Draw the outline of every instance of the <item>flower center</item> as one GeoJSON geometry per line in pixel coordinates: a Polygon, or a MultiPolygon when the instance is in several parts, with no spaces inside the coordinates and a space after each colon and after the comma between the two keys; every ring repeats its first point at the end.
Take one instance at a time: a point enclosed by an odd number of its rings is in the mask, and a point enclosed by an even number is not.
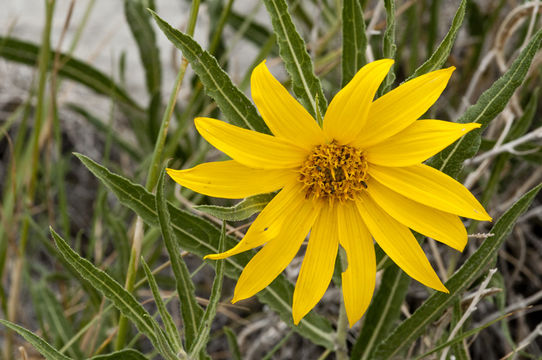
{"type": "Polygon", "coordinates": [[[311,198],[315,199],[322,198],[331,201],[335,199],[340,201],[353,200],[356,194],[366,189],[367,171],[368,166],[363,154],[362,150],[346,145],[338,145],[336,141],[331,142],[333,143],[319,145],[314,148],[301,167],[298,178],[299,181],[303,183],[303,188],[306,192],[306,199],[311,198]]]}

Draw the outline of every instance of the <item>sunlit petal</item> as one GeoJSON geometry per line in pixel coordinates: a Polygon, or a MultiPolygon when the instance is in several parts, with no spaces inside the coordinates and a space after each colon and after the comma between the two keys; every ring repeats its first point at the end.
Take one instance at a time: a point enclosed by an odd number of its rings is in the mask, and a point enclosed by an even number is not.
{"type": "Polygon", "coordinates": [[[353,145],[358,147],[367,148],[384,140],[396,134],[410,125],[425,113],[437,100],[446,86],[451,75],[455,68],[455,67],[434,71],[415,78],[399,86],[376,100],[371,107],[367,119],[367,124],[356,139],[354,140],[353,145]]]}
{"type": "Polygon", "coordinates": [[[286,89],[272,75],[263,61],[253,70],[251,78],[251,94],[254,102],[267,125],[275,136],[287,139],[310,150],[315,145],[325,142],[323,131],[312,117],[298,101],[292,97],[286,89]]]}
{"type": "Polygon", "coordinates": [[[335,209],[326,206],[321,211],[313,226],[307,248],[302,265],[297,281],[293,298],[293,308],[292,312],[295,325],[315,306],[322,297],[329,285],[333,274],[335,261],[339,243],[337,225],[337,215],[335,209]]]}
{"type": "Polygon", "coordinates": [[[442,283],[428,261],[422,249],[409,229],[395,220],[384,211],[367,194],[362,193],[356,204],[361,215],[371,234],[382,249],[394,262],[410,276],[425,285],[439,291],[448,292],[446,288],[442,283]]]}
{"type": "Polygon", "coordinates": [[[373,240],[353,201],[349,201],[337,207],[338,215],[338,227],[340,244],[344,248],[347,255],[348,265],[347,269],[342,274],[342,286],[344,303],[349,323],[351,327],[361,318],[367,309],[371,301],[375,286],[376,274],[376,263],[373,240]]]}
{"type": "Polygon", "coordinates": [[[301,245],[314,222],[319,212],[319,208],[314,201],[304,200],[297,204],[293,212],[296,216],[291,216],[285,219],[276,237],[267,243],[251,260],[246,266],[240,276],[234,291],[233,303],[252,296],[264,288],[279,275],[292,260],[298,251],[301,245]]]}
{"type": "Polygon", "coordinates": [[[307,151],[289,142],[270,135],[260,133],[235,126],[219,120],[208,118],[195,118],[195,124],[198,132],[211,144],[235,160],[243,165],[259,169],[271,169],[292,168],[300,165],[307,155],[307,151]]]}
{"type": "Polygon", "coordinates": [[[393,63],[392,59],[382,59],[368,64],[361,68],[351,81],[341,90],[337,93],[331,102],[325,114],[323,127],[326,134],[329,138],[344,144],[348,143],[355,139],[366,123],[370,108],[374,97],[381,83],[387,74],[393,63]]]}
{"type": "Polygon", "coordinates": [[[367,191],[371,197],[381,208],[393,218],[408,227],[418,232],[441,242],[461,252],[467,243],[467,233],[465,227],[458,216],[432,208],[409,199],[382,185],[373,179],[367,181],[368,186],[367,191]]]}
{"type": "Polygon", "coordinates": [[[465,134],[474,129],[479,128],[482,124],[474,123],[462,124],[436,120],[418,120],[402,131],[386,140],[366,149],[367,161],[378,165],[398,167],[414,165],[422,162],[439,152],[465,134]]]}
{"type": "Polygon", "coordinates": [[[374,177],[378,182],[412,200],[443,211],[478,220],[482,220],[486,221],[491,219],[483,207],[469,191],[461,184],[447,175],[429,166],[422,164],[406,167],[394,168],[371,165],[369,169],[370,176],[374,177]]]}
{"type": "Polygon", "coordinates": [[[193,168],[184,170],[166,169],[169,176],[179,184],[199,193],[210,196],[224,198],[239,199],[258,194],[271,192],[282,188],[287,181],[295,177],[295,173],[291,170],[279,169],[274,169],[264,170],[247,167],[235,161],[221,161],[201,164],[193,168]]]}
{"type": "Polygon", "coordinates": [[[233,248],[225,252],[218,254],[212,254],[205,256],[205,259],[210,259],[214,260],[226,258],[254,248],[262,245],[278,235],[280,227],[284,220],[296,215],[295,211],[300,203],[304,202],[304,197],[301,191],[301,185],[297,183],[292,183],[285,186],[267,205],[257,217],[241,241],[233,248]]]}

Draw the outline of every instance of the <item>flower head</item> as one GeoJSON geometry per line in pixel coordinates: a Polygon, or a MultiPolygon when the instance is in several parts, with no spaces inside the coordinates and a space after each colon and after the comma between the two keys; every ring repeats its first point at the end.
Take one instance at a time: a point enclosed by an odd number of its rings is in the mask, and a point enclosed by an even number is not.
{"type": "Polygon", "coordinates": [[[329,286],[339,245],[345,249],[348,265],[342,275],[343,297],[350,326],[358,321],[367,309],[375,287],[376,268],[373,238],[390,258],[410,276],[427,286],[440,291],[447,292],[409,228],[461,251],[467,243],[467,234],[459,216],[482,220],[492,220],[482,206],[464,186],[445,174],[422,163],[471,130],[478,128],[479,124],[463,124],[434,120],[418,120],[439,97],[453,72],[453,67],[435,71],[408,81],[374,101],[375,94],[393,62],[387,58],[365,65],[346,86],[335,95],[324,116],[322,128],[271,74],[264,62],[255,68],[251,80],[252,98],[273,135],[264,134],[240,128],[215,119],[197,118],[194,123],[200,134],[215,147],[230,156],[233,160],[202,164],[187,170],[168,169],[168,174],[178,183],[205,195],[226,198],[241,198],[282,189],[257,217],[242,240],[233,248],[223,253],[208,255],[208,259],[221,259],[264,245],[245,267],[236,285],[233,302],[253,296],[280,274],[296,255],[308,233],[310,237],[295,288],[293,302],[293,319],[296,324],[317,304],[329,286]]]}

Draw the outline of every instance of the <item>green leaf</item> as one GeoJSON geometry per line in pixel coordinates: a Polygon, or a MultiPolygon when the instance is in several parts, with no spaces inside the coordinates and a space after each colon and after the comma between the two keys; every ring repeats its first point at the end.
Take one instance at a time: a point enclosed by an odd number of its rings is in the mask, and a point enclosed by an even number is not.
{"type": "Polygon", "coordinates": [[[182,51],[183,55],[190,63],[192,67],[205,87],[206,91],[216,102],[228,121],[235,125],[249,129],[265,133],[270,133],[263,120],[258,114],[255,107],[251,102],[233,83],[229,76],[220,66],[215,58],[201,47],[193,38],[172,27],[155,13],[151,11],[151,13],[159,27],[167,37],[178,49],[182,51]]]}
{"type": "Polygon", "coordinates": [[[226,326],[223,329],[223,330],[227,338],[228,345],[230,350],[230,359],[235,360],[241,360],[241,353],[239,348],[236,334],[234,333],[232,329],[226,326]]]}
{"type": "MultiPolygon", "coordinates": [[[[384,0],[384,3],[386,11],[386,29],[384,33],[383,42],[383,57],[385,58],[394,59],[396,52],[395,35],[396,31],[395,10],[395,0],[384,0]]],[[[387,92],[391,86],[395,79],[395,73],[393,72],[394,66],[392,66],[383,83],[380,89],[379,94],[383,94],[387,92]]]]}
{"type": "Polygon", "coordinates": [[[89,359],[91,360],[148,360],[144,355],[137,351],[132,349],[123,350],[103,355],[97,355],[89,359]]]}
{"type": "MultiPolygon", "coordinates": [[[[314,343],[332,349],[333,347],[333,331],[328,321],[312,312],[302,320],[298,327],[293,324],[291,307],[293,295],[293,285],[284,276],[280,275],[265,289],[258,293],[258,298],[264,303],[268,304],[270,308],[278,313],[282,320],[303,336],[307,337],[314,343]]],[[[152,226],[158,226],[158,218],[155,208],[155,196],[139,184],[135,184],[123,177],[112,173],[107,169],[81,154],[75,154],[91,172],[119,197],[120,202],[134,211],[148,224],[152,226]]],[[[171,219],[171,226],[181,247],[186,250],[202,257],[208,254],[218,252],[219,230],[209,222],[177,208],[171,204],[167,204],[171,219]]],[[[236,280],[254,252],[248,250],[247,252],[225,259],[225,274],[236,280]]],[[[226,248],[231,248],[237,244],[236,239],[226,236],[226,248]]],[[[212,261],[210,265],[216,265],[212,261]]]]}
{"type": "Polygon", "coordinates": [[[342,12],[343,21],[342,28],[342,87],[344,87],[354,76],[361,67],[367,63],[366,52],[367,43],[366,30],[363,12],[360,2],[357,0],[344,0],[342,12]]]}
{"type": "Polygon", "coordinates": [[[232,221],[239,221],[244,220],[256,213],[261,211],[273,198],[273,194],[262,194],[253,196],[247,198],[235,205],[230,207],[225,207],[213,205],[202,205],[194,206],[194,209],[198,210],[223,220],[232,221]]]}
{"type": "Polygon", "coordinates": [[[203,311],[197,302],[195,295],[194,285],[191,278],[190,273],[181,255],[181,252],[172,230],[170,216],[164,194],[164,183],[165,171],[162,171],[158,182],[155,203],[156,214],[162,234],[170,259],[172,269],[176,279],[177,292],[180,300],[181,313],[183,320],[186,345],[190,349],[196,337],[199,324],[203,315],[203,311]]]}
{"type": "MultiPolygon", "coordinates": [[[[152,323],[155,335],[156,335],[157,342],[154,344],[160,354],[167,360],[177,360],[179,359],[173,350],[170,343],[166,337],[163,331],[158,324],[154,319],[150,319],[152,323]]],[[[181,349],[179,353],[184,355],[184,350],[181,349]]],[[[147,314],[143,316],[150,318],[150,315],[147,314]]]]}
{"type": "Polygon", "coordinates": [[[18,325],[13,323],[6,320],[0,319],[0,323],[21,335],[26,340],[33,345],[35,349],[39,351],[47,360],[70,360],[72,359],[62,354],[41,338],[30,331],[18,325]]]}
{"type": "MultiPolygon", "coordinates": [[[[93,67],[66,54],[60,53],[60,62],[62,65],[59,69],[59,74],[86,86],[101,94],[106,95],[123,103],[136,112],[142,112],[141,108],[126,92],[123,88],[106,75],[93,67]]],[[[8,37],[0,37],[0,56],[9,60],[33,66],[38,62],[40,47],[32,43],[8,37]]],[[[55,53],[51,50],[49,63],[51,63],[55,53]]]]}
{"type": "Polygon", "coordinates": [[[146,335],[157,348],[159,347],[159,338],[161,333],[155,333],[154,327],[156,322],[131,293],[127,291],[117,282],[105,272],[95,267],[92,263],[78,255],[51,227],[50,229],[52,236],[59,251],[66,259],[79,273],[82,276],[92,283],[92,285],[114,304],[121,312],[124,316],[132,321],[140,331],[146,335]]]}
{"type": "MultiPolygon", "coordinates": [[[[457,122],[462,123],[474,122],[482,124],[482,130],[503,110],[516,89],[521,85],[527,73],[534,56],[540,47],[542,38],[542,28],[532,38],[505,74],[498,80],[487,90],[482,94],[476,104],[469,107],[465,113],[457,122]]],[[[481,135],[481,130],[477,129],[464,136],[431,159],[430,165],[454,177],[460,172],[462,164],[464,160],[473,156],[479,150],[481,135]]]]}
{"type": "Polygon", "coordinates": [[[411,279],[402,269],[393,264],[385,268],[381,283],[364,317],[361,331],[352,350],[351,356],[351,360],[372,359],[374,351],[380,340],[384,338],[392,329],[400,314],[400,308],[406,295],[411,279]]]}
{"type": "Polygon", "coordinates": [[[143,257],[141,257],[141,263],[145,273],[146,277],[151,289],[152,294],[159,312],[160,316],[165,327],[165,335],[169,342],[174,348],[173,350],[176,352],[184,351],[179,334],[176,326],[164,303],[159,290],[155,279],[150,269],[146,263],[143,257]]]}
{"type": "Polygon", "coordinates": [[[314,73],[314,67],[311,59],[306,49],[306,44],[298,32],[288,12],[288,6],[284,0],[264,0],[268,12],[271,18],[272,23],[278,42],[280,56],[284,62],[287,71],[291,77],[294,92],[301,100],[306,109],[311,113],[313,117],[317,115],[317,106],[315,98],[319,99],[318,105],[320,114],[324,114],[327,107],[327,103],[323,93],[320,81],[314,73]]]}
{"type": "Polygon", "coordinates": [[[431,57],[420,66],[415,71],[408,79],[414,78],[429,72],[440,69],[445,63],[448,58],[454,44],[456,37],[464,19],[467,2],[467,0],[462,0],[460,6],[456,12],[450,28],[448,32],[431,57]]]}
{"type": "Polygon", "coordinates": [[[426,301],[407,319],[398,326],[392,332],[377,348],[374,359],[390,359],[396,357],[399,351],[408,346],[420,336],[428,325],[433,321],[446,309],[479,277],[494,260],[500,248],[513,228],[516,221],[527,209],[541,188],[542,184],[540,184],[521,197],[512,207],[503,214],[490,231],[494,236],[487,238],[478,249],[445,284],[450,294],[436,292],[426,301]]]}
{"type": "Polygon", "coordinates": [[[161,83],[161,66],[159,52],[156,42],[154,30],[151,23],[149,14],[146,10],[142,0],[124,0],[124,10],[127,21],[138,47],[140,56],[146,75],[146,83],[149,94],[154,94],[160,91],[161,83]]]}
{"type": "MultiPolygon", "coordinates": [[[[212,323],[215,317],[218,304],[220,299],[224,274],[224,260],[216,260],[215,271],[215,278],[213,282],[211,293],[208,304],[201,321],[198,331],[197,337],[189,352],[190,357],[194,357],[206,348],[205,347],[208,341],[212,323]]],[[[219,252],[225,252],[226,223],[223,221],[219,243],[219,252]]]]}

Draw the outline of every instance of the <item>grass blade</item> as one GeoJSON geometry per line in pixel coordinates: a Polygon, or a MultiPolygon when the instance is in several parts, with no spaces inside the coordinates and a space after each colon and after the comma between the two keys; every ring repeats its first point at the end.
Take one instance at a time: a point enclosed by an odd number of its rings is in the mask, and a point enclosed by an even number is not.
{"type": "Polygon", "coordinates": [[[487,239],[478,249],[445,284],[451,294],[436,292],[415,311],[413,315],[398,326],[392,332],[377,348],[374,359],[392,359],[404,348],[408,346],[420,336],[428,325],[433,321],[446,309],[453,304],[457,297],[471,285],[485,270],[493,261],[502,245],[513,228],[516,221],[528,208],[541,188],[542,184],[540,184],[521,197],[510,209],[503,214],[490,231],[494,236],[487,239]]]}
{"type": "MultiPolygon", "coordinates": [[[[281,275],[257,295],[262,302],[268,304],[272,310],[278,313],[282,320],[303,336],[308,338],[315,343],[328,348],[333,348],[333,333],[330,323],[325,319],[311,312],[300,322],[299,326],[294,326],[292,318],[292,309],[291,307],[294,286],[281,275]]],[[[154,226],[159,226],[158,218],[155,208],[155,196],[149,192],[145,188],[111,172],[107,169],[81,154],[75,154],[91,172],[107,186],[118,198],[120,202],[134,211],[148,224],[154,226]]],[[[209,222],[168,204],[168,208],[171,218],[171,225],[181,248],[200,256],[218,252],[219,230],[209,222]]],[[[236,280],[254,253],[249,251],[244,253],[225,259],[225,274],[236,280]]],[[[231,248],[237,243],[233,238],[226,236],[226,248],[231,248]]]]}
{"type": "MultiPolygon", "coordinates": [[[[196,339],[190,351],[190,357],[194,357],[202,351],[207,344],[211,328],[212,322],[216,316],[216,312],[221,293],[224,274],[224,260],[216,260],[215,274],[215,278],[213,282],[211,293],[208,304],[201,321],[196,339]]],[[[219,243],[219,252],[225,252],[226,223],[223,221],[219,243]]]]}
{"type": "Polygon", "coordinates": [[[200,45],[189,36],[172,27],[155,13],[150,11],[160,29],[177,48],[182,51],[183,55],[189,62],[203,84],[207,92],[216,102],[229,122],[235,125],[261,132],[269,132],[269,131],[263,120],[258,114],[255,107],[251,102],[233,83],[228,75],[220,66],[215,58],[206,51],[202,49],[200,45]]]}
{"type": "Polygon", "coordinates": [[[30,331],[18,325],[13,323],[6,320],[0,319],[0,323],[7,327],[16,332],[23,337],[30,343],[48,360],[70,360],[72,359],[62,354],[41,338],[30,331]]]}
{"type": "Polygon", "coordinates": [[[285,64],[286,69],[290,75],[292,80],[294,93],[298,96],[305,107],[314,117],[319,113],[324,114],[327,107],[327,103],[323,93],[320,81],[314,73],[314,68],[310,57],[306,49],[305,42],[298,32],[288,12],[288,6],[284,0],[264,0],[267,10],[270,15],[272,23],[277,39],[279,47],[279,53],[285,64]],[[318,98],[318,112],[317,108],[316,98],[318,98]]]}
{"type": "Polygon", "coordinates": [[[342,12],[343,21],[342,28],[342,35],[343,39],[342,50],[342,87],[344,87],[353,77],[360,68],[367,63],[366,54],[367,41],[365,24],[363,12],[360,2],[357,0],[344,0],[342,12]]]}
{"type": "MultiPolygon", "coordinates": [[[[510,67],[508,71],[487,90],[481,95],[476,104],[469,107],[465,113],[457,122],[463,123],[474,122],[482,124],[482,130],[503,110],[516,89],[520,86],[526,76],[534,56],[540,47],[542,38],[542,28],[532,38],[510,67]]],[[[460,172],[463,161],[473,156],[479,149],[481,138],[481,130],[475,130],[464,136],[431,159],[430,165],[452,176],[456,176],[460,172]]]]}
{"type": "Polygon", "coordinates": [[[194,285],[191,278],[190,273],[181,255],[179,247],[172,230],[170,216],[164,194],[164,185],[165,171],[163,171],[158,182],[155,203],[156,212],[164,241],[170,258],[172,269],[176,279],[176,285],[181,307],[181,313],[183,320],[186,345],[189,349],[196,338],[197,330],[204,312],[197,302],[194,290],[194,285]]]}

